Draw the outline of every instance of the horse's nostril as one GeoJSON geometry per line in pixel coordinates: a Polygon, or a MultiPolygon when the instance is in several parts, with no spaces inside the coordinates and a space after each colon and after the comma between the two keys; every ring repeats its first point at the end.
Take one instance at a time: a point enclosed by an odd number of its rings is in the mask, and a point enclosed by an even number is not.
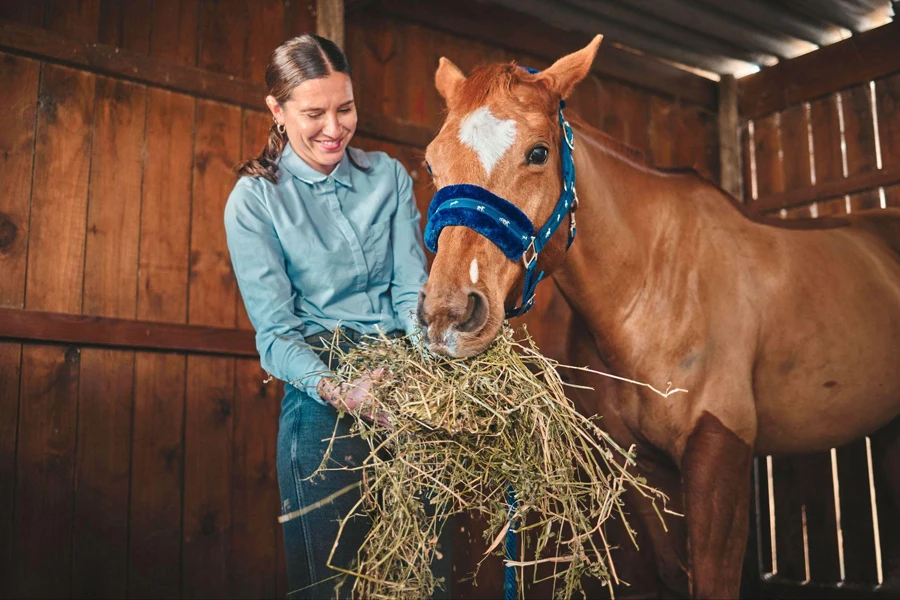
{"type": "Polygon", "coordinates": [[[469,333],[477,331],[483,327],[488,318],[487,302],[486,298],[479,292],[472,292],[468,294],[468,300],[465,315],[457,327],[458,331],[469,333]]]}

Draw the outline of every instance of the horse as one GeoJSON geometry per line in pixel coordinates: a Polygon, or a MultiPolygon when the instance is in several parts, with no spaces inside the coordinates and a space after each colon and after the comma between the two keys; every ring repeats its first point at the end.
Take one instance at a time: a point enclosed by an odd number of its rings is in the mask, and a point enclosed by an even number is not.
{"type": "Polygon", "coordinates": [[[538,73],[510,63],[479,66],[468,77],[448,59],[441,57],[434,82],[447,107],[445,122],[425,151],[426,166],[438,191],[463,185],[512,206],[534,224],[563,220],[545,245],[511,253],[491,237],[494,230],[454,220],[433,233],[436,253],[427,283],[420,292],[418,314],[424,342],[432,351],[458,357],[474,356],[489,347],[520,297],[526,309],[535,284],[531,266],[551,277],[574,313],[570,344],[593,365],[663,390],[669,381],[688,392],[664,395],[627,383],[616,383],[614,393],[581,397],[579,410],[602,415],[603,425],[622,446],[635,445],[651,482],[681,490],[684,539],[667,551],[662,535],[652,534],[658,569],[696,598],[737,598],[748,531],[751,463],[755,455],[806,453],[842,445],[878,430],[900,415],[900,211],[889,208],[795,230],[751,219],[726,192],[694,175],[654,169],[587,124],[563,120],[560,104],[591,69],[602,35],[589,44],[538,73]],[[568,191],[565,163],[568,138],[577,183],[568,191]],[[564,210],[555,202],[569,193],[564,210]]]}

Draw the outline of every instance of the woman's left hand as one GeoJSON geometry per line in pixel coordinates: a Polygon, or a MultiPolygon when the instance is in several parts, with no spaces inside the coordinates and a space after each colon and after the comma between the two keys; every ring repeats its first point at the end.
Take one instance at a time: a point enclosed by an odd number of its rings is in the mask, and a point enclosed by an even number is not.
{"type": "Polygon", "coordinates": [[[375,414],[371,406],[374,399],[372,388],[383,379],[386,372],[385,367],[380,367],[365,374],[352,382],[344,384],[339,384],[330,379],[322,379],[319,385],[318,390],[320,396],[338,409],[349,412],[353,412],[362,407],[359,414],[364,418],[370,421],[376,421],[382,426],[390,428],[391,424],[389,417],[382,410],[375,414]]]}

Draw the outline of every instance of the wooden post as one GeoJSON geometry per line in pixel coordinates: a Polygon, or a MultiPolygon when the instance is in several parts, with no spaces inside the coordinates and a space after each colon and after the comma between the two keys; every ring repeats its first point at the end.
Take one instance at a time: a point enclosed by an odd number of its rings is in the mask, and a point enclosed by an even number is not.
{"type": "Polygon", "coordinates": [[[741,201],[745,201],[741,196],[741,142],[738,131],[739,124],[737,110],[737,83],[733,75],[722,75],[722,79],[719,83],[719,157],[722,189],[741,201]]]}
{"type": "Polygon", "coordinates": [[[732,75],[723,75],[719,85],[719,109],[718,118],[720,161],[721,187],[737,199],[743,202],[741,180],[741,165],[737,89],[736,78],[732,75]]]}
{"type": "Polygon", "coordinates": [[[316,30],[318,35],[328,38],[334,42],[343,49],[344,43],[344,0],[317,0],[316,19],[316,30]]]}

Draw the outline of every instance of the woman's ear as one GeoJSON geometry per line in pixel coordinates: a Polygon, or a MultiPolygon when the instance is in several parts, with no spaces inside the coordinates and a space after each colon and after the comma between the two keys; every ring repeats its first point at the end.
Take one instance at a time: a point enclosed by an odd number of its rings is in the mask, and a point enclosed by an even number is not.
{"type": "Polygon", "coordinates": [[[284,123],[284,119],[282,109],[280,105],[276,99],[271,95],[267,95],[265,101],[267,106],[271,112],[276,122],[282,124],[284,123]]]}

